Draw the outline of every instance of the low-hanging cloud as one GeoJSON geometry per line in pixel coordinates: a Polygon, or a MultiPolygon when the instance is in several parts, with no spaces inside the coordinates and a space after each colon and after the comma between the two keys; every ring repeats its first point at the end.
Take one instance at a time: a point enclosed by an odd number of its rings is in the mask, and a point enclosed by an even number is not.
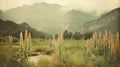
{"type": "MultiPolygon", "coordinates": [[[[105,11],[110,11],[110,10],[120,7],[120,1],[119,0],[73,0],[73,1],[71,1],[72,2],[66,5],[67,7],[66,9],[80,9],[80,10],[86,11],[86,12],[96,12],[98,14],[104,13],[105,11]]],[[[64,8],[65,9],[65,8],[64,8]]]]}
{"type": "Polygon", "coordinates": [[[9,0],[0,0],[0,9],[5,10],[17,7],[24,5],[24,4],[29,5],[40,2],[45,2],[50,3],[59,4],[64,6],[63,10],[74,9],[78,9],[88,12],[92,11],[90,12],[97,12],[95,13],[100,14],[106,11],[112,10],[113,9],[119,7],[120,3],[120,1],[118,0],[11,0],[13,1],[9,0]]]}

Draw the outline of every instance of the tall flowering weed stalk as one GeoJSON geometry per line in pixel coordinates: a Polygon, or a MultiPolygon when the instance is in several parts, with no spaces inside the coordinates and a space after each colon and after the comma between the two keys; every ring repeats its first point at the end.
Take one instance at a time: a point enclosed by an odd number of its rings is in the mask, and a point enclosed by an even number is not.
{"type": "Polygon", "coordinates": [[[23,37],[23,32],[20,32],[20,62],[23,66],[24,67],[25,67],[25,65],[28,61],[28,57],[30,56],[32,51],[31,50],[31,33],[30,33],[26,30],[25,29],[25,33],[23,37]]]}
{"type": "Polygon", "coordinates": [[[64,41],[63,36],[61,32],[60,27],[58,27],[59,31],[58,29],[58,38],[57,39],[53,36],[52,44],[54,52],[56,53],[54,54],[58,54],[57,55],[62,63],[63,62],[65,61],[65,49],[63,43],[64,41]]]}
{"type": "MultiPolygon", "coordinates": [[[[14,36],[10,35],[8,37],[8,43],[11,45],[13,42],[13,37],[14,36]]],[[[6,42],[7,42],[7,41],[6,40],[6,42]]]]}

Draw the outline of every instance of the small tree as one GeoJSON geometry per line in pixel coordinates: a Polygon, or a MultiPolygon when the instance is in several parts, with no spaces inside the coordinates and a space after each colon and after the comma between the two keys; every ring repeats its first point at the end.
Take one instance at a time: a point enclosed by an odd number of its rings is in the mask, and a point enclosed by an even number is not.
{"type": "Polygon", "coordinates": [[[65,39],[69,39],[69,34],[67,30],[65,30],[64,34],[63,32],[63,36],[65,39]]]}
{"type": "Polygon", "coordinates": [[[69,39],[72,39],[73,35],[72,32],[69,32],[69,39]]]}
{"type": "Polygon", "coordinates": [[[93,34],[92,32],[87,32],[89,33],[84,33],[82,36],[82,38],[86,40],[91,38],[93,34]]]}
{"type": "Polygon", "coordinates": [[[76,31],[73,36],[74,39],[79,40],[83,37],[82,36],[81,33],[76,31]]]}

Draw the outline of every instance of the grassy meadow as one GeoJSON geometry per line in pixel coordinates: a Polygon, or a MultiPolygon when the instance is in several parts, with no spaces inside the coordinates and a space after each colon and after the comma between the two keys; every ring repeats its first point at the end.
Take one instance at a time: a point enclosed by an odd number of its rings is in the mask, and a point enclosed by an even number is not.
{"type": "Polygon", "coordinates": [[[102,36],[100,32],[98,35],[95,32],[92,37],[86,40],[84,39],[77,40],[73,39],[64,39],[62,36],[61,32],[58,33],[58,38],[53,37],[52,39],[46,39],[36,38],[32,38],[30,33],[26,30],[24,35],[21,31],[20,35],[20,39],[17,40],[20,40],[14,43],[12,42],[13,38],[12,36],[8,36],[8,42],[1,42],[0,45],[0,67],[119,67],[120,64],[119,63],[120,58],[119,54],[120,54],[119,34],[117,32],[115,35],[110,33],[106,32],[104,36],[102,36]]]}
{"type": "Polygon", "coordinates": [[[94,1],[86,0],[0,0],[0,67],[120,67],[120,0],[92,0],[94,1]]]}

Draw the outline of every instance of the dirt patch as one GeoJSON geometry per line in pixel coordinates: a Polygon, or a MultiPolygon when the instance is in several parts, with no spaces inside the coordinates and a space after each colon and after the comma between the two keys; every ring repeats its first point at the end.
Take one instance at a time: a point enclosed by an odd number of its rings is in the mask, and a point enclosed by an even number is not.
{"type": "Polygon", "coordinates": [[[39,60],[44,58],[50,60],[52,60],[52,56],[50,55],[43,54],[39,53],[35,53],[38,55],[34,55],[29,57],[29,61],[32,62],[37,65],[37,64],[39,61],[39,60]]]}

